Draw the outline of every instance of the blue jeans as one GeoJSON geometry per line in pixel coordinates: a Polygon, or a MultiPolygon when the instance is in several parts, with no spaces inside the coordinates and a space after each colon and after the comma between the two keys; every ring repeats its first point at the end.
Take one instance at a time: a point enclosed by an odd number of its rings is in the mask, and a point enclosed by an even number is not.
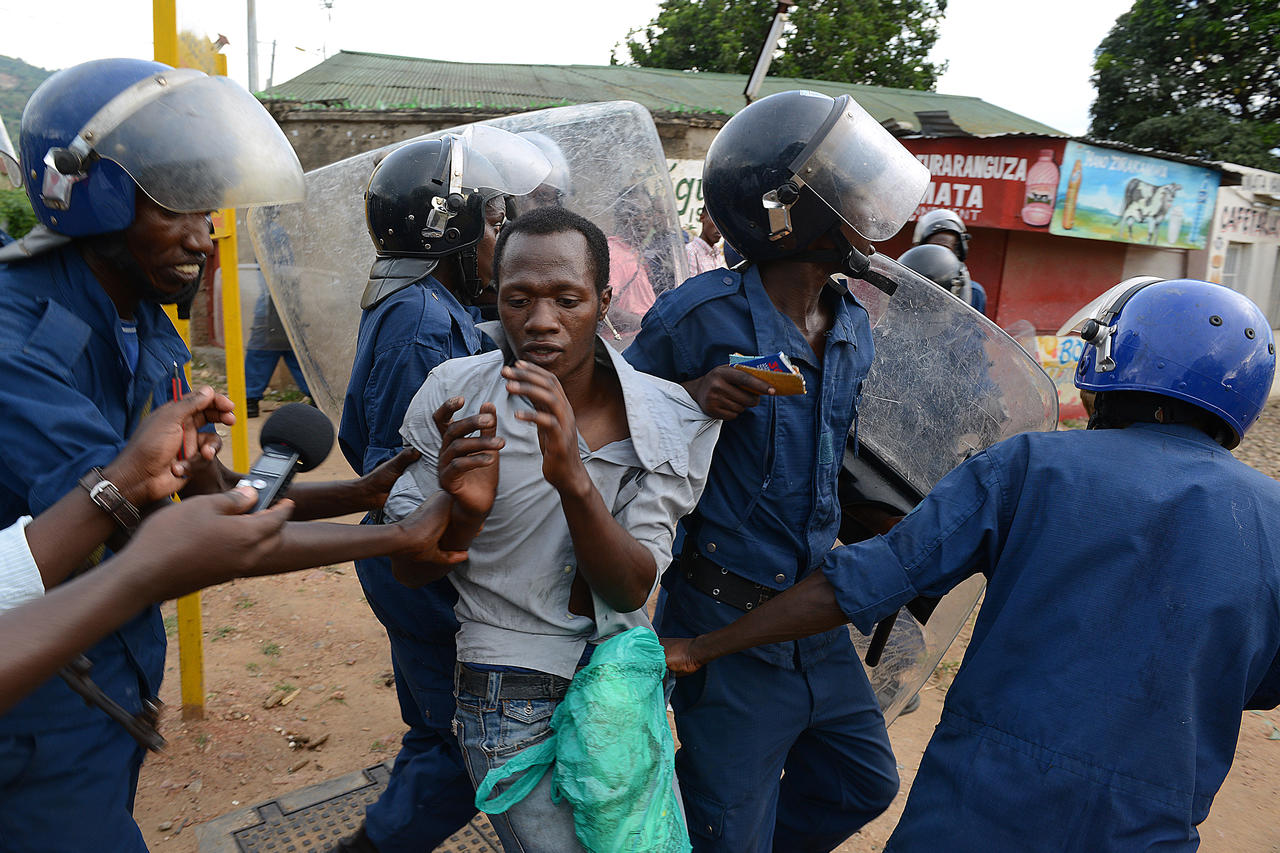
{"type": "Polygon", "coordinates": [[[303,394],[310,394],[306,381],[296,357],[292,350],[268,350],[246,349],[245,354],[246,399],[261,399],[280,359],[283,358],[290,373],[303,394]]]}
{"type": "MultiPolygon", "coordinates": [[[[454,727],[474,787],[478,787],[490,770],[502,766],[523,750],[544,740],[551,734],[550,720],[562,697],[504,699],[503,680],[511,673],[487,672],[488,685],[483,696],[457,689],[457,708],[454,727]]],[[[583,850],[575,835],[572,806],[566,801],[554,804],[551,798],[552,771],[548,770],[533,790],[504,813],[488,816],[507,853],[572,853],[583,850]]],[[[518,776],[495,787],[490,796],[500,796],[518,776]]]]}

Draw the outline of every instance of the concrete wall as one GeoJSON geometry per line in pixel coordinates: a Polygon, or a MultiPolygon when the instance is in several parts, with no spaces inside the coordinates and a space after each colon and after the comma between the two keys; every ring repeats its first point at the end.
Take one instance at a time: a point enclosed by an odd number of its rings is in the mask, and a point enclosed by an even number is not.
{"type": "MultiPolygon", "coordinates": [[[[267,101],[263,103],[280,125],[296,151],[304,170],[311,170],[363,152],[431,132],[509,114],[514,111],[459,110],[453,111],[417,110],[379,110],[300,109],[296,103],[267,101]]],[[[702,160],[712,139],[727,117],[658,114],[653,116],[667,159],[702,160]]]]}

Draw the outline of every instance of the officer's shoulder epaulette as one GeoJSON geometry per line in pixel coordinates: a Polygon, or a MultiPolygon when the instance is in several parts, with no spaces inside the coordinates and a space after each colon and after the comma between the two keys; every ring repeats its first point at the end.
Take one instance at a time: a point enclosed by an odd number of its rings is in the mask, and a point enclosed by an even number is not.
{"type": "Polygon", "coordinates": [[[655,307],[659,307],[666,320],[671,323],[678,322],[699,307],[709,302],[741,293],[741,273],[720,267],[689,279],[679,286],[661,294],[655,307]]]}

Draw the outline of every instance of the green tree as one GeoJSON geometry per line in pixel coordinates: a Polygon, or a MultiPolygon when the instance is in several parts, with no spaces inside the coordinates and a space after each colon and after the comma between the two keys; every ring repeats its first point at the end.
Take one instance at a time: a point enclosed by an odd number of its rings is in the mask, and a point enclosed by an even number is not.
{"type": "Polygon", "coordinates": [[[37,221],[34,213],[24,191],[20,189],[10,189],[7,183],[0,189],[0,229],[5,231],[15,238],[19,238],[26,235],[35,225],[37,221]]]}
{"type": "Polygon", "coordinates": [[[1091,109],[1091,135],[1100,138],[1127,142],[1210,159],[1223,159],[1268,169],[1280,169],[1280,158],[1272,152],[1280,141],[1280,25],[1280,5],[1273,0],[1136,0],[1131,10],[1120,17],[1095,52],[1093,82],[1098,95],[1091,109]]]}
{"type": "MultiPolygon", "coordinates": [[[[946,0],[807,0],[794,9],[769,73],[780,76],[842,81],[890,87],[931,89],[946,65],[927,62],[927,55],[938,38],[938,26],[946,10],[946,0]]],[[[644,67],[746,74],[752,70],[774,14],[777,0],[663,0],[656,17],[645,27],[629,32],[625,46],[631,63],[644,67]]]]}
{"type": "Polygon", "coordinates": [[[30,65],[20,59],[0,55],[0,117],[4,122],[10,134],[16,142],[19,120],[27,100],[34,90],[53,72],[45,69],[30,65]]]}

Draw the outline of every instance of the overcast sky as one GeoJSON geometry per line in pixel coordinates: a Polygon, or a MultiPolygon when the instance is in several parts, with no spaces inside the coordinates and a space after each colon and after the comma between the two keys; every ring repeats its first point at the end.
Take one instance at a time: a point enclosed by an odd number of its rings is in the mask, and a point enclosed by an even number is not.
{"type": "MultiPolygon", "coordinates": [[[[658,0],[472,0],[453,4],[420,0],[257,0],[260,87],[265,87],[275,41],[274,82],[282,82],[341,49],[455,60],[549,64],[605,64],[630,29],[645,25],[657,12],[658,0]]],[[[932,59],[950,63],[937,88],[942,93],[975,96],[1073,134],[1085,133],[1093,90],[1089,83],[1093,50],[1132,0],[951,0],[932,59]]],[[[50,7],[28,1],[0,0],[0,53],[51,69],[106,56],[152,57],[151,0],[63,0],[50,7]]],[[[246,0],[179,0],[179,25],[229,37],[228,57],[232,76],[247,84],[246,0]]]]}

